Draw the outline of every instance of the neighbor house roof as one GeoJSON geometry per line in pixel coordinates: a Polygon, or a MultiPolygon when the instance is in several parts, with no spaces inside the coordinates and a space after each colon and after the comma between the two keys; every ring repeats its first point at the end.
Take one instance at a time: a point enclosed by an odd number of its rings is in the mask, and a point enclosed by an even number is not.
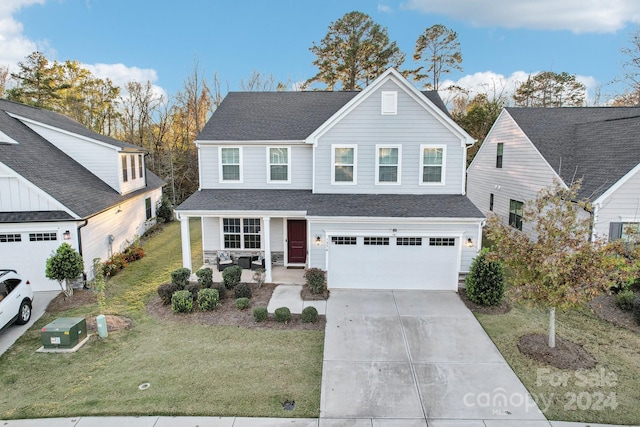
{"type": "Polygon", "coordinates": [[[483,218],[482,214],[465,195],[414,195],[392,194],[322,194],[314,193],[310,190],[284,190],[244,189],[240,191],[229,189],[204,189],[196,192],[179,206],[179,211],[260,211],[289,212],[293,211],[304,212],[308,216],[333,216],[403,218],[483,218]]]}
{"type": "MultiPolygon", "coordinates": [[[[354,91],[303,91],[301,92],[229,92],[198,136],[197,141],[303,141],[360,92],[354,91]]],[[[448,116],[449,114],[444,103],[436,91],[426,91],[421,93],[448,116]]]]}
{"type": "Polygon", "coordinates": [[[506,110],[549,164],[566,184],[582,178],[581,196],[595,200],[609,188],[640,163],[640,107],[591,107],[577,108],[507,108],[506,110]]]}
{"type": "MultiPolygon", "coordinates": [[[[147,187],[125,195],[120,194],[91,172],[16,118],[11,117],[8,112],[39,122],[46,120],[46,124],[76,133],[82,131],[82,135],[126,149],[143,150],[139,147],[102,136],[87,129],[78,123],[59,114],[2,100],[0,100],[0,130],[18,144],[0,142],[0,161],[33,184],[38,187],[65,206],[81,218],[89,217],[135,196],[160,187],[165,183],[150,171],[146,171],[147,187]]],[[[61,220],[65,216],[51,211],[50,220],[61,220]]],[[[31,216],[43,221],[43,213],[36,214],[32,211],[31,216]]],[[[5,215],[0,219],[17,218],[15,215],[9,216],[5,215]]],[[[25,219],[28,213],[21,213],[25,219]]]]}

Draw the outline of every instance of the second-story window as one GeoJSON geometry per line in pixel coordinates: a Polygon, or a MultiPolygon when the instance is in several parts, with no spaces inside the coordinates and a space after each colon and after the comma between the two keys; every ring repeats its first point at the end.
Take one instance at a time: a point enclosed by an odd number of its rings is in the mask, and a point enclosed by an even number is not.
{"type": "Polygon", "coordinates": [[[128,156],[125,155],[121,156],[122,170],[122,178],[123,182],[128,182],[128,174],[127,161],[127,157],[128,156]]]}
{"type": "Polygon", "coordinates": [[[290,182],[289,171],[289,151],[288,147],[269,147],[268,150],[269,173],[268,180],[271,182],[290,182]]]}
{"type": "Polygon", "coordinates": [[[504,144],[502,143],[498,143],[497,146],[496,166],[496,168],[502,168],[503,162],[503,158],[504,144]]]}
{"type": "Polygon", "coordinates": [[[335,183],[356,183],[356,145],[349,145],[347,146],[332,146],[332,163],[333,167],[332,172],[332,181],[335,183]]]}
{"type": "Polygon", "coordinates": [[[421,184],[440,184],[444,183],[445,151],[445,146],[421,146],[421,184]]]}
{"type": "Polygon", "coordinates": [[[143,155],[138,155],[138,159],[139,177],[141,178],[143,177],[144,165],[143,159],[143,155]]]}
{"type": "Polygon", "coordinates": [[[136,156],[134,155],[130,155],[130,161],[131,175],[131,179],[134,180],[136,179],[136,156]]]}
{"type": "Polygon", "coordinates": [[[220,153],[221,181],[241,181],[241,151],[239,147],[224,147],[220,149],[220,153]]]}
{"type": "Polygon", "coordinates": [[[381,184],[400,184],[400,146],[378,146],[377,148],[376,183],[381,184]]]}

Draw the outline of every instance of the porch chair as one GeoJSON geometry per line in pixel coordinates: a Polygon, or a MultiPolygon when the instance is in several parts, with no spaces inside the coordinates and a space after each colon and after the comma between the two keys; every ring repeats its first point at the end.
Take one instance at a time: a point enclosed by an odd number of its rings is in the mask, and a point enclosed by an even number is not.
{"type": "Polygon", "coordinates": [[[226,268],[235,265],[234,261],[233,256],[228,253],[229,252],[219,251],[216,257],[216,262],[218,270],[218,271],[222,271],[226,268]]]}
{"type": "Polygon", "coordinates": [[[263,268],[264,270],[265,266],[264,254],[265,253],[261,252],[260,255],[252,257],[251,266],[251,270],[256,270],[259,268],[263,268]]]}

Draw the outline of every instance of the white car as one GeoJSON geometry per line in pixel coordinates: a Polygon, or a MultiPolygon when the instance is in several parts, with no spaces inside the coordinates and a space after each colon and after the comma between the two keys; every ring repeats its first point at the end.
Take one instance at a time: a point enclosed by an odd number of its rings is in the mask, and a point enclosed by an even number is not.
{"type": "Polygon", "coordinates": [[[14,323],[21,325],[28,323],[31,317],[33,296],[33,290],[28,280],[24,280],[21,275],[14,270],[4,269],[0,269],[0,331],[14,323]]]}

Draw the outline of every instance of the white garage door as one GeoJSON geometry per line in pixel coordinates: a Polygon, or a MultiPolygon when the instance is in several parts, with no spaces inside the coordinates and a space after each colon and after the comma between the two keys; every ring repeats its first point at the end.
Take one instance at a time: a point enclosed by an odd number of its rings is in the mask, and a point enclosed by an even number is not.
{"type": "Polygon", "coordinates": [[[14,269],[30,282],[34,291],[60,290],[60,287],[56,281],[51,281],[45,277],[45,271],[46,261],[61,243],[58,239],[58,234],[55,230],[50,232],[8,232],[0,232],[0,268],[14,269]]]}
{"type": "Polygon", "coordinates": [[[455,237],[407,237],[345,236],[331,236],[329,240],[328,269],[328,288],[393,289],[457,290],[460,247],[460,239],[455,237]]]}

